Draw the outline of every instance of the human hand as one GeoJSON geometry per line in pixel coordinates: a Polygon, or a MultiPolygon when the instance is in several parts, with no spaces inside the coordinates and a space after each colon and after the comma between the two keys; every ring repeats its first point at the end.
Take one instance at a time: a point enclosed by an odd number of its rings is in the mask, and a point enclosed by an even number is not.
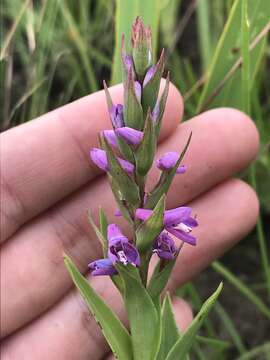
{"type": "MultiPolygon", "coordinates": [[[[116,206],[104,175],[90,161],[88,156],[90,148],[97,146],[97,132],[110,127],[103,90],[83,98],[32,121],[7,131],[1,135],[2,153],[1,193],[2,197],[1,232],[2,247],[1,276],[1,326],[3,359],[77,359],[103,359],[109,350],[101,333],[76,290],[72,289],[72,282],[63,263],[63,252],[67,253],[85,274],[87,270],[87,264],[100,256],[100,246],[87,221],[86,211],[90,208],[95,215],[99,206],[103,207],[111,222],[115,221],[113,213],[116,206]]],[[[168,151],[178,151],[182,149],[191,130],[193,134],[192,141],[184,162],[187,167],[187,173],[175,178],[167,199],[167,209],[189,203],[198,217],[200,225],[196,231],[198,242],[196,247],[183,246],[169,284],[171,290],[189,280],[248,233],[255,224],[258,212],[258,201],[252,189],[240,180],[230,179],[234,174],[246,167],[256,155],[258,148],[258,135],[254,125],[248,117],[237,110],[222,108],[208,111],[180,125],[179,121],[183,112],[183,102],[176,88],[171,84],[157,157],[168,151]]],[[[120,298],[107,277],[90,277],[91,284],[123,318],[124,313],[120,298]]],[[[183,301],[174,299],[176,315],[182,327],[186,327],[192,316],[188,307],[183,301]]],[[[122,100],[122,86],[114,86],[110,91],[116,103],[122,100]]],[[[157,177],[157,170],[152,171],[152,186],[157,177]]]]}

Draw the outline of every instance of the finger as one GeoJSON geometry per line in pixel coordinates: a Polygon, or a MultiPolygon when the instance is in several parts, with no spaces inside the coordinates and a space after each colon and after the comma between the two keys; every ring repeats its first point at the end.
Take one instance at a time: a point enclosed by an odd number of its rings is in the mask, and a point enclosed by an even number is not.
{"type": "MultiPolygon", "coordinates": [[[[190,204],[198,215],[200,223],[197,232],[199,246],[195,247],[184,246],[180,253],[177,264],[177,268],[173,271],[173,280],[170,287],[174,288],[185,281],[208,264],[214,258],[218,257],[226,250],[232,246],[254,226],[258,212],[258,201],[252,189],[240,180],[230,180],[213,189],[190,204]]],[[[3,355],[7,354],[12,358],[29,358],[30,354],[35,354],[34,358],[52,360],[61,358],[78,359],[86,359],[91,356],[98,360],[109,350],[93,317],[89,314],[78,293],[73,289],[69,294],[42,316],[2,342],[3,355]]],[[[91,283],[122,319],[124,315],[120,299],[109,278],[91,278],[91,283]]]]}
{"type": "MultiPolygon", "coordinates": [[[[178,327],[181,333],[185,331],[193,320],[193,313],[190,305],[184,300],[175,296],[176,297],[172,297],[172,303],[173,311],[177,327],[178,327]]],[[[110,353],[104,358],[107,360],[115,360],[114,356],[110,353]]]]}
{"type": "MultiPolygon", "coordinates": [[[[25,222],[81,186],[97,175],[98,169],[88,160],[89,149],[97,145],[98,134],[101,130],[111,127],[107,110],[104,91],[99,91],[49,113],[37,119],[7,131],[1,135],[2,149],[2,170],[1,192],[4,206],[3,213],[2,239],[9,237],[25,222]]],[[[178,124],[183,112],[183,101],[178,91],[171,83],[161,134],[162,139],[167,137],[178,124]]],[[[122,102],[122,86],[118,85],[110,89],[113,99],[117,102],[122,102]]]]}
{"type": "MultiPolygon", "coordinates": [[[[2,251],[2,262],[6,269],[2,282],[6,290],[2,297],[1,305],[4,313],[4,333],[12,331],[39,314],[56,301],[70,288],[71,282],[66,273],[62,258],[63,251],[67,252],[75,259],[80,266],[81,271],[85,271],[89,261],[100,257],[100,247],[87,221],[86,211],[90,207],[95,212],[100,204],[105,210],[107,214],[112,214],[115,206],[109,187],[104,176],[103,180],[94,181],[88,186],[40,218],[35,219],[29,226],[25,226],[15,235],[13,239],[4,245],[2,251]],[[13,314],[6,317],[5,314],[13,314]]],[[[247,165],[256,154],[258,143],[257,133],[254,126],[245,115],[238,111],[222,109],[209,112],[181,125],[172,137],[161,146],[160,152],[169,151],[180,139],[183,144],[192,128],[194,132],[194,140],[185,162],[189,170],[185,175],[176,177],[167,201],[167,207],[175,207],[180,201],[185,203],[237,172],[247,165]],[[204,149],[204,156],[200,155],[204,149]]],[[[115,217],[110,217],[110,221],[115,221],[115,217]]]]}

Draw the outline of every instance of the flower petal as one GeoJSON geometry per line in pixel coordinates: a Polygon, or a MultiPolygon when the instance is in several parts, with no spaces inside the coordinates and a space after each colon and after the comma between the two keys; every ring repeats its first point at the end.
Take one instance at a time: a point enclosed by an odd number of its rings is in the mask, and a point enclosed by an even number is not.
{"type": "Polygon", "coordinates": [[[124,236],[120,229],[118,225],[114,224],[109,224],[107,228],[107,236],[109,244],[109,245],[113,245],[117,242],[121,241],[126,242],[128,242],[128,238],[124,236]]]}
{"type": "Polygon", "coordinates": [[[153,252],[156,252],[159,257],[163,259],[170,260],[174,258],[176,251],[176,247],[174,241],[168,234],[168,233],[163,231],[157,238],[154,245],[153,250],[153,252]]]}
{"type": "Polygon", "coordinates": [[[117,274],[117,271],[114,267],[110,259],[100,259],[98,260],[97,260],[88,264],[88,266],[93,276],[106,275],[112,275],[117,274]]]}
{"type": "Polygon", "coordinates": [[[152,65],[147,71],[143,81],[143,87],[145,87],[147,83],[151,80],[154,75],[156,71],[156,65],[152,65]]]}
{"type": "Polygon", "coordinates": [[[153,211],[154,210],[146,209],[138,208],[135,213],[135,217],[138,219],[139,219],[143,221],[147,220],[151,215],[153,211]]]}
{"type": "Polygon", "coordinates": [[[192,209],[189,207],[180,207],[169,210],[166,210],[164,216],[164,222],[165,226],[174,226],[180,223],[181,222],[183,222],[190,217],[192,209]]]}
{"type": "Polygon", "coordinates": [[[115,105],[114,105],[111,107],[109,112],[111,120],[112,123],[114,128],[116,128],[124,126],[123,109],[123,105],[119,104],[115,105]]]}
{"type": "Polygon", "coordinates": [[[186,166],[185,165],[181,165],[177,168],[176,173],[179,174],[184,174],[186,171],[186,166]]]}
{"type": "Polygon", "coordinates": [[[114,130],[104,130],[103,133],[104,136],[110,145],[115,148],[119,148],[118,147],[117,137],[116,134],[114,130]]]}
{"type": "Polygon", "coordinates": [[[101,169],[105,171],[108,171],[108,167],[107,156],[105,151],[97,148],[93,148],[90,152],[90,156],[93,162],[101,169]]]}
{"type": "Polygon", "coordinates": [[[196,237],[193,236],[188,233],[186,233],[178,229],[176,229],[172,227],[166,227],[167,232],[168,231],[179,239],[191,245],[195,246],[197,242],[197,241],[196,237]]]}
{"type": "Polygon", "coordinates": [[[115,130],[116,134],[124,139],[128,144],[133,145],[138,145],[141,141],[143,137],[143,132],[129,127],[122,127],[115,130]]]}
{"type": "Polygon", "coordinates": [[[123,250],[127,258],[128,262],[137,266],[140,266],[140,257],[138,251],[135,246],[130,243],[124,243],[123,246],[123,250]]]}
{"type": "Polygon", "coordinates": [[[179,155],[175,152],[167,152],[159,159],[156,161],[156,165],[160,170],[164,170],[167,171],[174,167],[179,157],[179,155]]]}

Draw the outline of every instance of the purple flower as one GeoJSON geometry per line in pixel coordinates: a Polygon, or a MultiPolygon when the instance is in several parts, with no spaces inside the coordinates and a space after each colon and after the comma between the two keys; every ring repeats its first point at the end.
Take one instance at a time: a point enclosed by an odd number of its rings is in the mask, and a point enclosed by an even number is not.
{"type": "Polygon", "coordinates": [[[123,109],[123,105],[119,104],[115,105],[112,105],[112,106],[109,111],[110,116],[111,120],[112,123],[114,128],[116,128],[124,126],[123,109]]]}
{"type": "Polygon", "coordinates": [[[117,137],[114,130],[104,130],[103,133],[104,136],[110,145],[115,148],[119,148],[118,147],[117,137]]]}
{"type": "Polygon", "coordinates": [[[92,275],[96,276],[103,275],[113,275],[117,274],[117,271],[113,265],[112,261],[109,259],[101,259],[90,263],[88,266],[92,274],[92,275]]]}
{"type": "Polygon", "coordinates": [[[123,235],[119,227],[115,224],[108,225],[107,234],[109,245],[108,253],[108,257],[114,265],[117,261],[126,265],[129,263],[135,266],[140,266],[140,259],[138,251],[134,245],[129,242],[128,238],[123,235]]]}
{"type": "MultiPolygon", "coordinates": [[[[194,227],[198,226],[196,219],[191,217],[191,213],[192,211],[190,207],[180,207],[165,211],[164,216],[164,228],[179,239],[192,245],[196,245],[196,238],[190,234],[194,227]]],[[[135,217],[143,221],[147,220],[150,216],[154,210],[138,208],[135,213],[135,217]]]]}
{"type": "Polygon", "coordinates": [[[129,127],[122,127],[115,130],[116,134],[124,139],[128,144],[137,146],[141,141],[143,137],[143,132],[129,127]]]}
{"type": "Polygon", "coordinates": [[[121,210],[118,208],[116,208],[114,212],[114,216],[119,217],[123,216],[122,215],[121,210]]]}
{"type": "MultiPolygon", "coordinates": [[[[105,171],[109,171],[109,167],[107,159],[107,155],[105,151],[98,148],[93,148],[90,152],[90,156],[93,162],[101,169],[105,171]]],[[[131,175],[134,171],[134,165],[127,161],[123,159],[119,158],[117,158],[121,166],[127,173],[131,175]]]]}
{"type": "Polygon", "coordinates": [[[141,101],[141,95],[142,91],[141,84],[140,85],[139,81],[135,81],[134,84],[134,88],[137,99],[140,104],[141,101]]]}
{"type": "MultiPolygon", "coordinates": [[[[169,152],[167,153],[166,153],[162,156],[156,162],[156,166],[161,170],[168,171],[172,169],[175,165],[177,162],[179,158],[179,155],[175,152],[169,152]]],[[[182,165],[178,167],[176,171],[177,174],[182,174],[186,172],[186,167],[183,165],[182,165]]]]}
{"type": "Polygon", "coordinates": [[[176,253],[176,247],[173,239],[169,236],[167,232],[163,231],[156,239],[153,248],[153,252],[157,254],[160,258],[168,260],[172,260],[174,257],[176,253]]]}
{"type": "Polygon", "coordinates": [[[143,87],[145,87],[150,80],[151,80],[154,75],[156,71],[156,65],[154,65],[150,67],[147,71],[143,81],[143,87]]]}

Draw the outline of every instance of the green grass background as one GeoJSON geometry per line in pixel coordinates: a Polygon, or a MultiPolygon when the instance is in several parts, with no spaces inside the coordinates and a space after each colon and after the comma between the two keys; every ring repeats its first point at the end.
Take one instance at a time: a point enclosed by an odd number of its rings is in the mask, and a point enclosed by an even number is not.
{"type": "Polygon", "coordinates": [[[269,308],[270,290],[269,248],[270,228],[270,47],[267,37],[270,29],[270,0],[264,0],[118,0],[114,1],[100,0],[52,0],[34,1],[12,0],[1,3],[1,51],[0,55],[1,87],[1,126],[2,130],[19,124],[73,100],[102,88],[102,79],[115,84],[121,80],[119,45],[122,32],[129,36],[131,23],[137,15],[143,16],[144,21],[153,29],[153,46],[156,56],[164,46],[167,56],[166,68],[170,70],[172,80],[180,90],[185,99],[185,120],[206,109],[221,106],[231,106],[249,113],[259,129],[261,140],[260,154],[254,164],[241,174],[257,191],[261,204],[261,213],[256,229],[244,240],[220,260],[213,263],[211,267],[192,282],[179,289],[178,293],[192,303],[195,310],[199,309],[203,299],[207,297],[221,279],[225,279],[225,288],[218,304],[201,332],[208,340],[201,338],[193,347],[191,359],[269,359],[270,349],[270,312],[269,308]]]}

